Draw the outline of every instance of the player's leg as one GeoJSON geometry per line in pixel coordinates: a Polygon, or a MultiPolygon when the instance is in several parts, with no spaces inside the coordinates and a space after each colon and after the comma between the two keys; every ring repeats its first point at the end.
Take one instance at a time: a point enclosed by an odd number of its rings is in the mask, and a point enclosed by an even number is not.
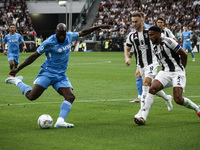
{"type": "Polygon", "coordinates": [[[192,50],[188,50],[188,53],[189,51],[192,57],[193,63],[195,60],[194,54],[192,50]]]}
{"type": "Polygon", "coordinates": [[[138,94],[138,98],[141,99],[142,91],[143,80],[140,73],[138,68],[137,68],[135,76],[136,78],[136,83],[138,94]]]}
{"type": "MultiPolygon", "coordinates": [[[[46,88],[43,87],[37,84],[36,83],[32,89],[31,90],[30,86],[28,86],[24,84],[25,85],[21,85],[23,86],[27,89],[25,90],[24,94],[28,99],[32,101],[35,100],[40,97],[45,90],[46,88]]],[[[17,86],[20,87],[20,85],[17,86]]]]}
{"type": "Polygon", "coordinates": [[[138,113],[136,114],[134,118],[142,117],[141,116],[142,110],[144,106],[145,102],[146,95],[148,94],[149,90],[149,88],[151,84],[152,79],[148,77],[145,77],[143,81],[143,83],[142,90],[143,90],[141,98],[140,109],[138,113]]]}
{"type": "Polygon", "coordinates": [[[60,107],[60,113],[55,125],[53,126],[55,127],[59,127],[70,128],[74,127],[74,124],[69,123],[65,122],[65,120],[69,113],[71,109],[72,104],[75,99],[75,97],[72,90],[73,88],[67,76],[65,75],[58,79],[60,80],[54,84],[53,83],[53,88],[61,95],[64,97],[64,100],[60,107]]]}
{"type": "Polygon", "coordinates": [[[15,66],[14,59],[12,60],[10,60],[9,63],[10,70],[12,70],[14,67],[15,66]]]}
{"type": "Polygon", "coordinates": [[[191,43],[187,45],[188,47],[188,51],[191,53],[192,59],[194,62],[195,60],[194,54],[192,50],[192,46],[191,43]]]}
{"type": "Polygon", "coordinates": [[[151,88],[150,86],[149,91],[146,97],[144,105],[142,110],[140,118],[139,115],[137,118],[137,115],[134,119],[135,123],[139,125],[144,125],[146,124],[146,120],[149,113],[151,107],[153,103],[155,94],[160,90],[164,87],[163,86],[160,81],[156,80],[155,79],[152,83],[151,88]]]}
{"type": "Polygon", "coordinates": [[[200,118],[200,110],[199,106],[198,106],[193,102],[189,99],[185,97],[182,96],[183,90],[185,87],[186,83],[186,79],[185,72],[180,72],[176,74],[175,75],[173,78],[173,91],[174,99],[177,104],[185,106],[187,108],[195,110],[195,111],[200,118]]]}
{"type": "Polygon", "coordinates": [[[39,85],[35,84],[32,90],[32,87],[22,82],[23,77],[21,76],[17,77],[11,77],[6,79],[5,82],[7,83],[16,85],[19,89],[23,95],[25,95],[28,99],[32,101],[33,100],[35,100],[44,92],[45,88],[39,85]]]}
{"type": "Polygon", "coordinates": [[[183,90],[183,88],[181,87],[174,87],[173,89],[174,99],[177,104],[185,106],[187,108],[192,109],[196,112],[199,117],[200,117],[200,110],[199,106],[198,106],[193,102],[189,99],[185,97],[182,96],[183,90]]]}
{"type": "Polygon", "coordinates": [[[138,68],[137,67],[135,75],[136,81],[136,85],[138,93],[138,97],[135,99],[129,102],[140,102],[141,100],[142,90],[143,80],[140,73],[138,68]]]}
{"type": "Polygon", "coordinates": [[[66,87],[68,88],[59,88],[58,93],[64,97],[65,99],[61,105],[60,108],[60,113],[55,125],[53,126],[55,127],[59,127],[70,128],[74,127],[74,124],[69,123],[65,122],[65,120],[71,110],[71,107],[73,102],[75,98],[75,96],[74,95],[71,87],[66,87]]]}
{"type": "Polygon", "coordinates": [[[173,107],[172,102],[172,96],[171,95],[167,95],[163,90],[161,90],[157,92],[156,95],[164,99],[166,103],[168,110],[168,111],[172,111],[173,107]]]}

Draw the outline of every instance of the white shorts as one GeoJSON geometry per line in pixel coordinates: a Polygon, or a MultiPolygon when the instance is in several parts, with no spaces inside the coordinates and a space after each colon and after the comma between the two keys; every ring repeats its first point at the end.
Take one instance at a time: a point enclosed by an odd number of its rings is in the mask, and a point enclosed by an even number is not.
{"type": "Polygon", "coordinates": [[[153,81],[154,78],[157,74],[157,72],[159,64],[158,63],[154,63],[154,64],[149,65],[143,68],[138,67],[140,73],[142,78],[143,79],[147,77],[151,78],[153,81]]]}
{"type": "Polygon", "coordinates": [[[182,87],[184,91],[186,83],[186,80],[185,71],[175,72],[169,72],[161,71],[156,75],[155,79],[156,79],[162,83],[163,87],[163,88],[172,87],[170,86],[177,87],[182,87]]]}

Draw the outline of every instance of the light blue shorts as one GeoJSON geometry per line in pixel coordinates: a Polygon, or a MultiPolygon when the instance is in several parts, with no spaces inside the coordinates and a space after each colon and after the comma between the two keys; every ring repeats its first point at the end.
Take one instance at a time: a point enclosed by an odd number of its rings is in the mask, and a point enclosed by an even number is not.
{"type": "Polygon", "coordinates": [[[192,50],[192,45],[190,44],[186,44],[184,43],[182,48],[185,49],[190,50],[188,51],[192,50]]]}
{"type": "Polygon", "coordinates": [[[8,61],[14,60],[14,63],[18,65],[19,63],[19,54],[18,56],[14,56],[14,55],[9,54],[7,55],[8,61]]]}
{"type": "Polygon", "coordinates": [[[59,88],[64,87],[66,88],[69,87],[73,89],[73,88],[66,74],[65,73],[61,74],[57,74],[46,71],[48,70],[42,69],[41,69],[39,73],[35,79],[33,84],[36,84],[41,86],[45,88],[46,90],[51,84],[53,88],[54,88],[57,92],[59,88]]]}

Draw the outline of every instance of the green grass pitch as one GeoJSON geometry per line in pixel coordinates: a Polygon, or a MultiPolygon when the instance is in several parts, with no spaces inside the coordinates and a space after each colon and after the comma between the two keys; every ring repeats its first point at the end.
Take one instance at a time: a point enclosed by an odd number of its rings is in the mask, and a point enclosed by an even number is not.
{"type": "MultiPolygon", "coordinates": [[[[71,129],[57,129],[53,128],[47,129],[40,129],[37,124],[37,120],[40,115],[45,114],[51,115],[55,122],[58,116],[61,104],[64,99],[51,86],[46,90],[40,98],[32,102],[26,99],[20,92],[16,86],[4,83],[8,76],[9,68],[7,58],[1,52],[0,57],[0,150],[87,150],[131,150],[135,149],[140,150],[200,150],[200,118],[196,115],[194,111],[178,105],[173,101],[174,108],[172,112],[168,112],[165,102],[160,98],[156,97],[148,118],[146,126],[138,126],[133,122],[133,118],[139,109],[140,103],[130,103],[129,101],[137,97],[137,93],[134,74],[136,67],[133,57],[131,66],[127,67],[124,60],[124,53],[117,53],[101,52],[81,53],[75,52],[71,54],[67,74],[74,88],[74,92],[76,99],[68,116],[66,121],[74,124],[76,126],[71,129]]],[[[183,95],[189,98],[197,104],[200,104],[200,54],[195,52],[196,61],[192,63],[191,55],[188,53],[188,63],[186,68],[187,76],[187,82],[186,91],[183,95]]],[[[40,69],[40,66],[45,59],[44,54],[40,58],[17,74],[23,76],[26,84],[33,86],[33,82],[40,69]]],[[[21,63],[32,53],[28,53],[20,55],[20,63],[21,63]]],[[[165,89],[166,94],[172,94],[172,88],[165,89]]]]}

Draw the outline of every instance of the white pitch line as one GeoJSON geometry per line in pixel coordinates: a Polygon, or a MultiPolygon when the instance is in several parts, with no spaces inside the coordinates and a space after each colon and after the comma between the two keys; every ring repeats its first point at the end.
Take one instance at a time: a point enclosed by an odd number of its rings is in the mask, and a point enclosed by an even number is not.
{"type": "MultiPolygon", "coordinates": [[[[7,106],[15,106],[26,105],[30,105],[45,104],[55,104],[59,103],[60,104],[63,102],[59,101],[57,102],[36,102],[30,103],[32,102],[28,103],[23,103],[9,104],[0,104],[0,107],[7,106]]],[[[101,100],[88,100],[74,101],[76,103],[85,103],[100,102],[104,102],[119,101],[124,101],[128,100],[126,101],[131,100],[133,99],[103,99],[101,100]]],[[[200,96],[186,96],[189,97],[200,97],[200,96]]],[[[159,97],[155,97],[155,99],[159,99],[159,97]]]]}
{"type": "Polygon", "coordinates": [[[100,64],[111,63],[111,61],[103,61],[101,62],[96,62],[84,63],[85,62],[81,63],[71,63],[68,65],[87,65],[100,64]]]}

